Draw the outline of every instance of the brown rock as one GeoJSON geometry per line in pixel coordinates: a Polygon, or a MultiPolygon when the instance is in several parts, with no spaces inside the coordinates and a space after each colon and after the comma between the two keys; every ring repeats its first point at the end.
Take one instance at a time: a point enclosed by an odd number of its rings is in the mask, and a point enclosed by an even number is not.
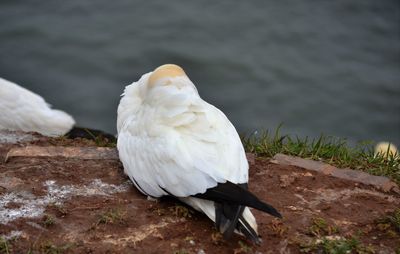
{"type": "Polygon", "coordinates": [[[254,165],[255,163],[255,154],[253,153],[246,153],[246,155],[249,165],[254,165]]]}
{"type": "Polygon", "coordinates": [[[48,146],[44,147],[40,146],[27,146],[25,147],[17,147],[13,148],[7,153],[6,157],[6,161],[13,157],[59,157],[79,159],[102,160],[119,160],[118,154],[116,148],[100,147],[74,147],[52,146],[48,146]]]}
{"type": "Polygon", "coordinates": [[[304,159],[299,157],[290,156],[282,154],[276,154],[271,162],[282,165],[288,165],[295,166],[315,171],[321,171],[328,166],[326,164],[322,162],[304,159]]]}
{"type": "MultiPolygon", "coordinates": [[[[255,164],[250,161],[249,187],[251,192],[261,199],[268,202],[281,212],[284,218],[280,223],[271,224],[272,217],[254,209],[252,211],[257,220],[259,233],[264,239],[260,245],[253,244],[235,233],[230,240],[222,240],[222,236],[218,234],[213,223],[204,215],[191,209],[172,198],[163,198],[156,202],[149,201],[138,191],[124,174],[121,165],[117,160],[83,159],[87,150],[78,148],[88,145],[81,140],[73,140],[67,145],[78,147],[77,152],[54,157],[54,152],[41,153],[36,157],[14,157],[7,164],[0,160],[0,181],[16,188],[0,189],[0,215],[7,223],[0,224],[0,235],[8,239],[16,239],[8,242],[9,253],[25,253],[28,248],[35,253],[45,252],[48,248],[57,248],[67,253],[218,253],[246,252],[251,253],[301,253],[303,242],[317,239],[309,235],[309,230],[316,218],[322,218],[331,226],[340,226],[340,236],[347,236],[359,231],[366,233],[359,235],[360,242],[366,246],[370,245],[378,252],[386,250],[393,254],[398,247],[399,240],[387,237],[384,233],[377,235],[375,221],[385,216],[399,207],[400,195],[384,193],[362,184],[355,188],[352,181],[303,170],[293,166],[271,164],[268,160],[255,158],[255,164]],[[289,181],[296,180],[285,188],[281,187],[280,175],[289,181]],[[45,226],[42,219],[46,215],[53,219],[45,226]],[[7,217],[13,214],[19,216],[12,219],[7,217]],[[368,229],[371,224],[372,230],[368,229]]],[[[34,144],[46,147],[53,145],[65,145],[63,140],[34,144]]],[[[4,156],[10,148],[0,144],[0,156],[4,156]]]]}
{"type": "Polygon", "coordinates": [[[316,171],[326,175],[330,175],[334,177],[368,185],[372,185],[376,187],[381,189],[386,192],[399,190],[398,185],[386,177],[380,176],[376,176],[357,170],[347,169],[341,169],[325,163],[319,161],[315,161],[286,155],[282,154],[277,154],[272,158],[271,162],[276,164],[285,165],[295,166],[309,170],[316,171]]]}

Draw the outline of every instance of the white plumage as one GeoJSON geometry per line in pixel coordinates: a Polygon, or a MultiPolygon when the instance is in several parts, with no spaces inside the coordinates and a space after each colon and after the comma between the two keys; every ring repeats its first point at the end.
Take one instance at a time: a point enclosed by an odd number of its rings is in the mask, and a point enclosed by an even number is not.
{"type": "Polygon", "coordinates": [[[74,119],[69,115],[63,111],[51,109],[49,104],[40,96],[16,84],[1,78],[0,79],[0,130],[13,130],[29,132],[37,132],[46,136],[60,136],[65,134],[72,128],[75,123],[74,119]]]}
{"type": "Polygon", "coordinates": [[[398,149],[397,148],[393,143],[387,142],[381,142],[377,143],[374,150],[375,150],[375,155],[381,154],[384,158],[387,158],[393,156],[399,155],[398,149]]]}
{"type": "MultiPolygon", "coordinates": [[[[164,195],[172,195],[198,210],[203,212],[215,222],[216,218],[215,202],[190,196],[203,193],[209,189],[215,187],[220,183],[230,182],[236,184],[244,184],[248,182],[248,163],[239,136],[234,127],[223,113],[215,107],[201,99],[195,86],[180,67],[173,65],[163,65],[154,71],[143,75],[140,80],[126,87],[118,108],[117,128],[118,132],[118,151],[126,173],[141,192],[152,197],[160,197],[164,195]]],[[[247,206],[242,215],[256,233],[257,229],[256,221],[247,206]]]]}

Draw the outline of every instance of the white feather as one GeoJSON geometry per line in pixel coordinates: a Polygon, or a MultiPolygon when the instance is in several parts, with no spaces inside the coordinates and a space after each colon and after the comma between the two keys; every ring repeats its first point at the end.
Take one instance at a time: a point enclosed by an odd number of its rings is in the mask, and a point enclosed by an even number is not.
{"type": "Polygon", "coordinates": [[[74,119],[69,115],[63,111],[51,109],[49,104],[46,103],[42,97],[16,84],[1,78],[0,79],[0,129],[25,131],[26,132],[37,132],[47,136],[58,136],[63,135],[71,129],[75,123],[74,119]]]}
{"type": "MultiPolygon", "coordinates": [[[[184,197],[204,192],[209,188],[214,187],[220,182],[246,183],[248,179],[248,165],[240,139],[235,129],[223,113],[213,106],[202,100],[195,89],[191,88],[192,84],[179,89],[173,86],[154,87],[150,90],[146,89],[149,74],[145,74],[139,81],[127,87],[118,109],[118,148],[121,160],[128,175],[132,175],[145,193],[154,197],[159,197],[166,194],[162,188],[167,188],[168,192],[179,197],[184,197]]],[[[170,81],[181,83],[192,83],[187,77],[177,77],[170,81]]]]}

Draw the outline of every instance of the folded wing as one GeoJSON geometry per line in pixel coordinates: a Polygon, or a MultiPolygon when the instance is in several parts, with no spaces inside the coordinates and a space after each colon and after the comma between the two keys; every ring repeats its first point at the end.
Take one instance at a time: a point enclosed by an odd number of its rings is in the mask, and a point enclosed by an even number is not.
{"type": "Polygon", "coordinates": [[[134,181],[143,192],[152,196],[159,197],[168,193],[178,197],[183,197],[203,193],[208,189],[216,186],[227,181],[234,183],[246,183],[248,179],[248,165],[240,139],[235,129],[223,113],[211,105],[205,102],[196,94],[169,87],[162,87],[155,93],[156,99],[152,99],[152,94],[147,95],[148,103],[158,102],[160,106],[143,104],[136,118],[130,119],[129,128],[124,129],[119,133],[118,147],[120,154],[124,159],[124,167],[128,175],[135,176],[134,181]]]}

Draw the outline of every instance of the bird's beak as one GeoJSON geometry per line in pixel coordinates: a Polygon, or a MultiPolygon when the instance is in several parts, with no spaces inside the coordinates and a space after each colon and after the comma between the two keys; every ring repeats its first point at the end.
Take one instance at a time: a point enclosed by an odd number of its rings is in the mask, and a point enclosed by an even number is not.
{"type": "Polygon", "coordinates": [[[148,83],[150,87],[155,85],[155,83],[159,80],[163,78],[170,77],[187,76],[183,69],[179,66],[174,64],[165,64],[155,69],[151,75],[150,75],[148,83]]]}

